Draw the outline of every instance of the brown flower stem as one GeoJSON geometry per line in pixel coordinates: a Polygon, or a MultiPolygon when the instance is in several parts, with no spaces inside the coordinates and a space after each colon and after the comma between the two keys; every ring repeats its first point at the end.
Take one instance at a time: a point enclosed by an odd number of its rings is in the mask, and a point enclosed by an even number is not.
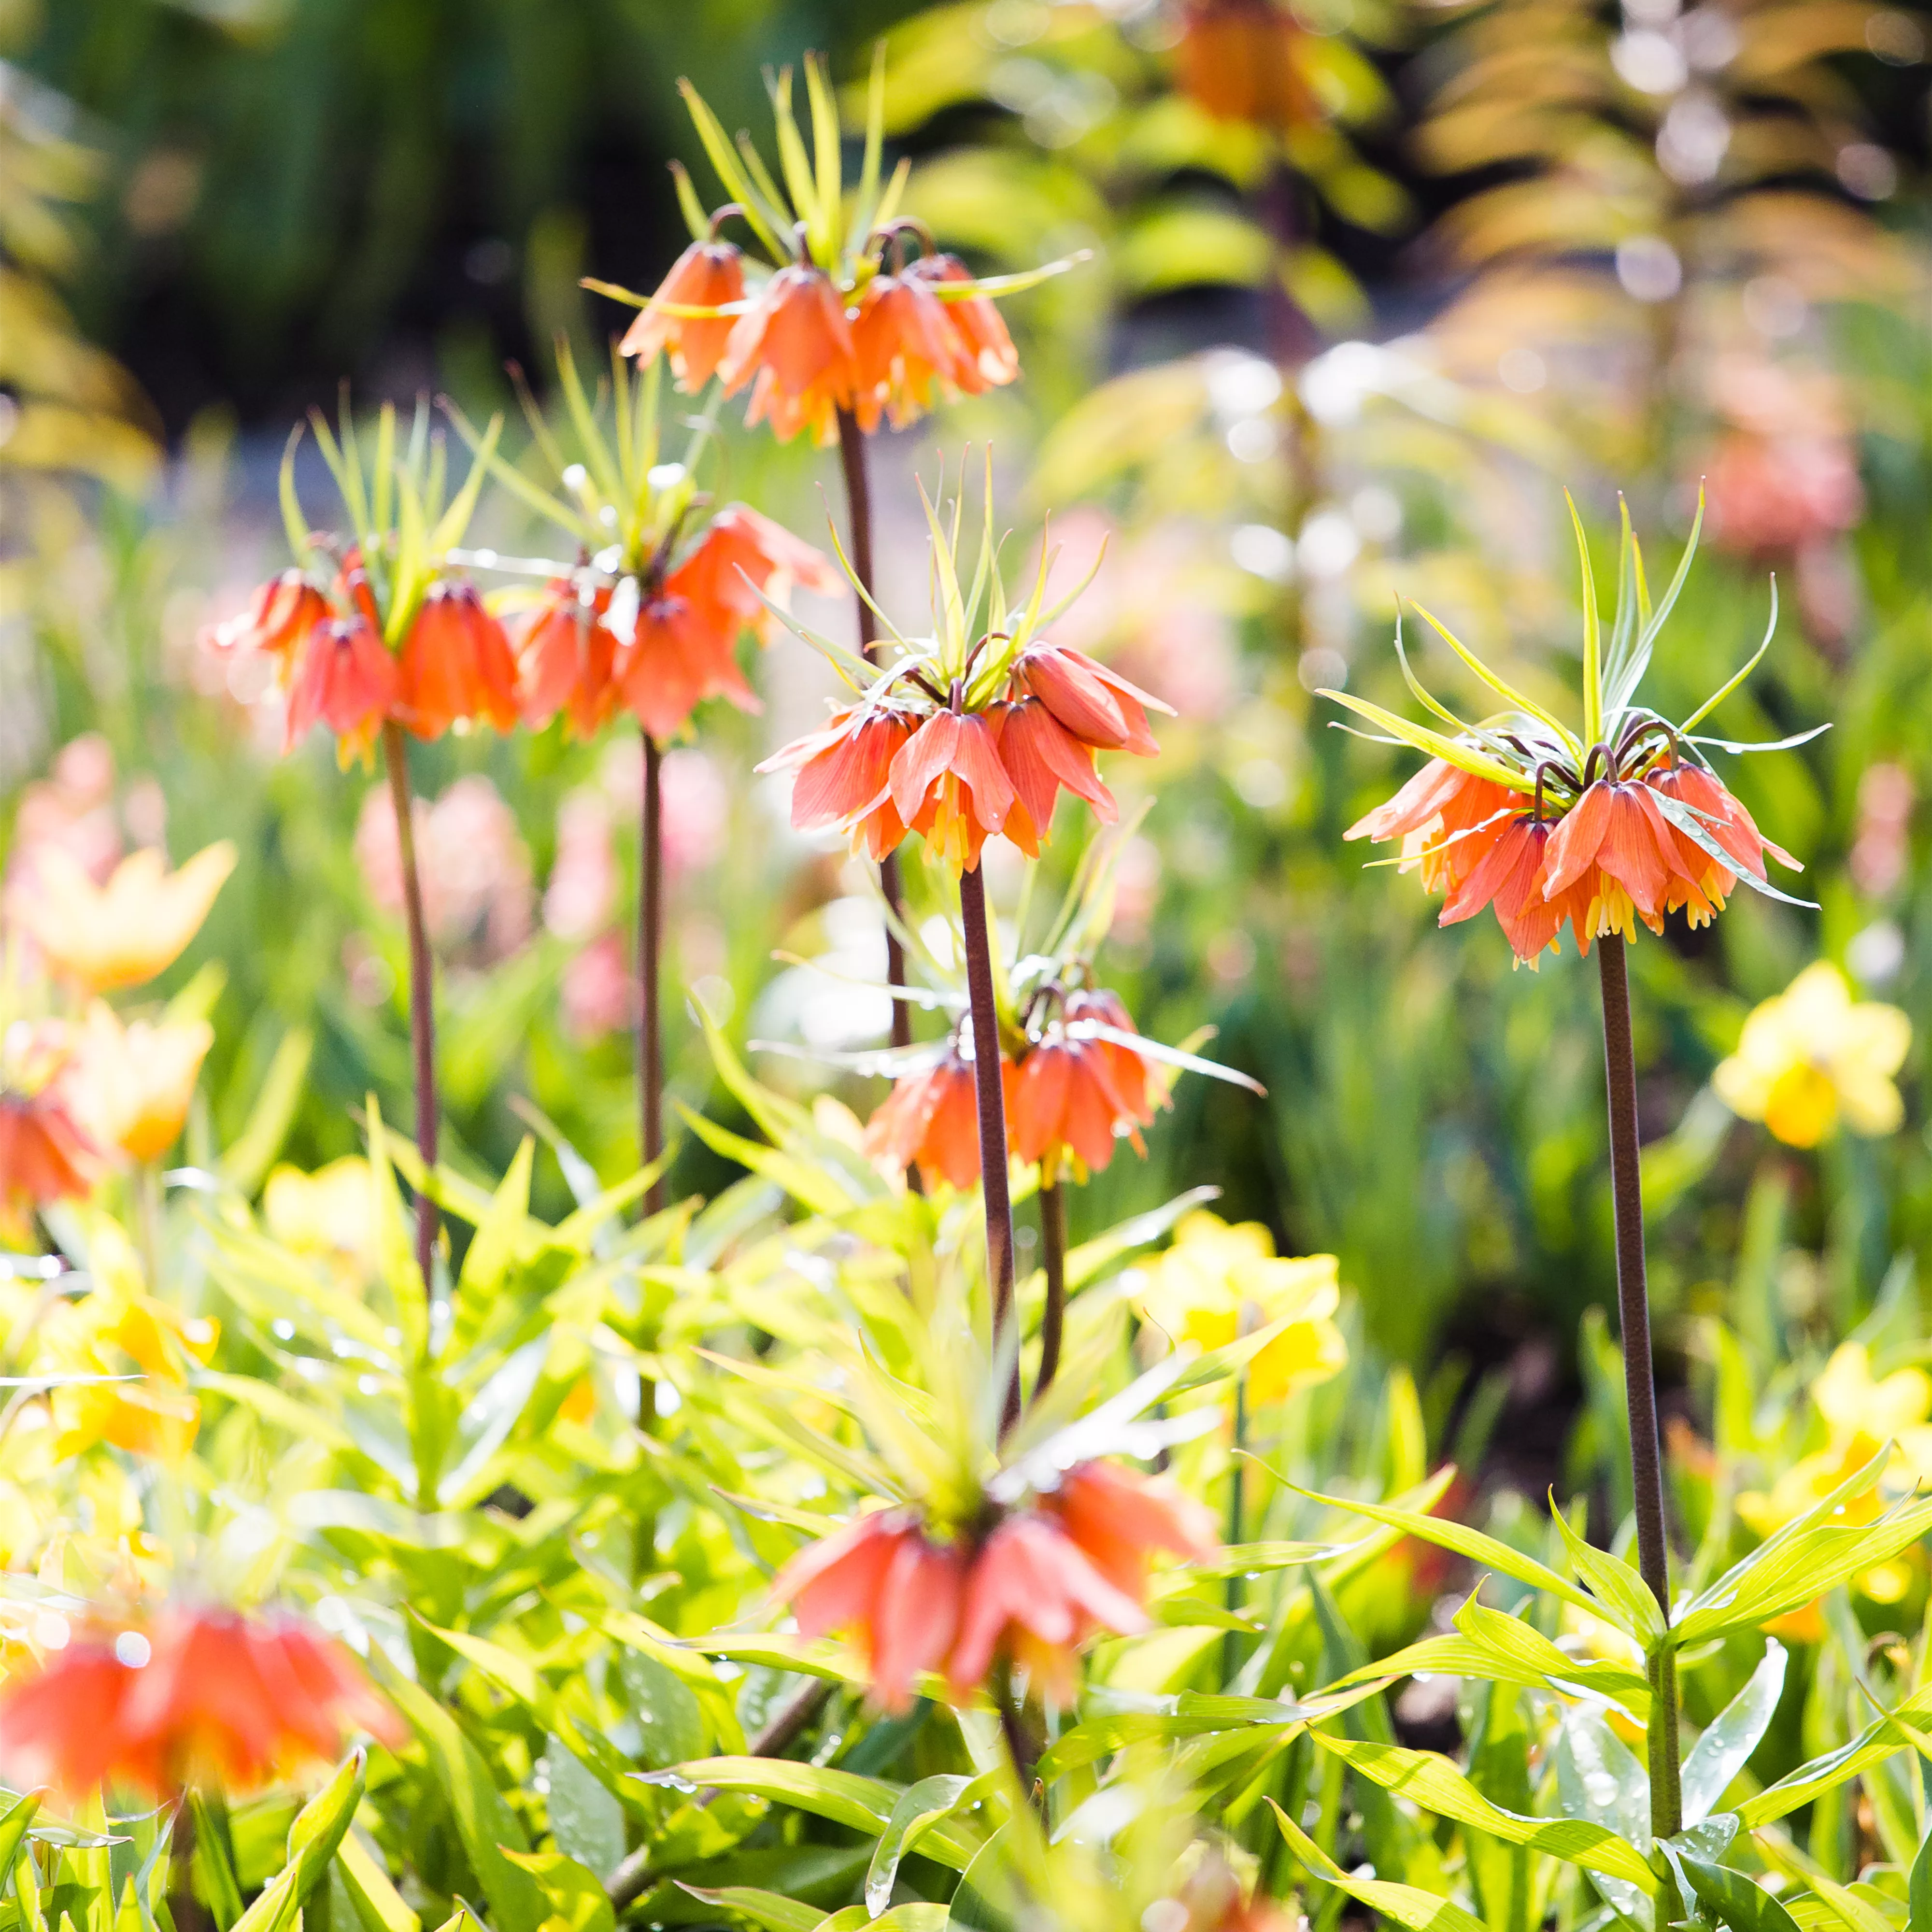
{"type": "MultiPolygon", "coordinates": [[[[1225,1540],[1230,1547],[1244,1540],[1244,1455],[1247,1431],[1246,1373],[1244,1370],[1234,1383],[1232,1440],[1225,1540]]],[[[1232,1680],[1240,1660],[1238,1632],[1231,1628],[1225,1634],[1223,1646],[1223,1687],[1232,1680]]],[[[1225,1586],[1225,1605],[1230,1615],[1238,1613],[1242,1593],[1240,1578],[1230,1575],[1225,1586]]]]}
{"type": "Polygon", "coordinates": [[[1011,1427],[1020,1412],[1019,1369],[1013,1306],[1014,1243],[1009,1176],[1008,1144],[990,943],[982,871],[977,867],[960,874],[961,908],[974,1054],[974,1066],[992,1319],[993,1355],[998,1362],[1004,1349],[1011,1353],[1010,1380],[1003,1410],[1003,1426],[1011,1427]]]}
{"type": "Polygon", "coordinates": [[[1041,1329],[1041,1353],[1032,1400],[1038,1402],[1049,1388],[1057,1372],[1063,1345],[1066,1292],[1066,1264],[1067,1246],[1066,1209],[1064,1191],[1057,1177],[1049,1183],[1043,1181],[1038,1194],[1046,1294],[1041,1329]]]}
{"type": "Polygon", "coordinates": [[[1042,1816],[1045,1815],[1044,1794],[1039,1786],[1036,1754],[1028,1736],[1024,1718],[1014,1695],[1010,1669],[1002,1665],[989,1686],[999,1716],[1003,1737],[1022,1795],[1042,1816]]]}
{"type": "MultiPolygon", "coordinates": [[[[875,662],[876,618],[867,598],[877,596],[874,572],[872,516],[866,435],[850,410],[842,409],[838,412],[839,452],[848,503],[852,566],[866,594],[855,596],[858,633],[862,653],[868,662],[875,662]]],[[[880,861],[880,890],[896,918],[903,915],[903,894],[897,855],[894,851],[880,861]]],[[[887,980],[895,987],[905,984],[904,950],[897,932],[890,922],[886,931],[887,980]]],[[[911,1014],[906,1002],[892,1001],[890,1039],[893,1048],[904,1048],[911,1043],[911,1014]]]]}
{"type": "MultiPolygon", "coordinates": [[[[1619,1304],[1640,1573],[1668,1619],[1670,1604],[1664,1502],[1647,1294],[1636,1084],[1625,941],[1612,934],[1598,943],[1605,1044],[1619,1304]]],[[[1658,1839],[1672,1835],[1682,1827],[1678,1724],[1673,1647],[1666,1637],[1648,1659],[1653,1703],[1648,1735],[1652,1834],[1658,1839]]]]}
{"type": "MultiPolygon", "coordinates": [[[[783,1754],[818,1715],[836,1687],[831,1680],[809,1679],[774,1712],[746,1745],[746,1754],[754,1757],[776,1757],[783,1754]]],[[[604,1882],[608,1898],[618,1914],[657,1882],[662,1874],[650,1864],[651,1844],[647,1843],[628,1855],[604,1882]]],[[[698,1809],[706,1808],[718,1794],[714,1788],[701,1792],[696,1802],[698,1809]]]]}
{"type": "MultiPolygon", "coordinates": [[[[434,1174],[437,1162],[439,1114],[435,1077],[433,960],[428,935],[416,845],[406,746],[401,726],[392,718],[382,726],[382,746],[398,835],[409,944],[410,1017],[414,1069],[416,1145],[426,1176],[434,1174]]],[[[416,1256],[425,1292],[434,1297],[434,1263],[439,1216],[435,1202],[426,1191],[417,1195],[416,1256]]]]}
{"type": "MultiPolygon", "coordinates": [[[[644,732],[640,837],[640,872],[638,938],[638,956],[640,1000],[637,1053],[642,1163],[647,1166],[658,1158],[663,1149],[664,1069],[661,1006],[661,981],[663,932],[663,859],[661,746],[648,732],[644,732]]],[[[642,1210],[646,1217],[662,1211],[667,1198],[667,1180],[660,1175],[645,1195],[642,1210]]]]}

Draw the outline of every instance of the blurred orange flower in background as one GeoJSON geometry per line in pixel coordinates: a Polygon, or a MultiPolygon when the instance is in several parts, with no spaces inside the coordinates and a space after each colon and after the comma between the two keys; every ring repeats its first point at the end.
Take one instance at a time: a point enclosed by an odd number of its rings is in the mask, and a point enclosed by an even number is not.
{"type": "Polygon", "coordinates": [[[16,1022],[0,1048],[0,1238],[26,1243],[33,1212],[56,1200],[82,1198],[90,1192],[98,1171],[100,1152],[74,1115],[70,1096],[61,1080],[70,1052],[66,1029],[56,1022],[36,1028],[16,1022]]]}
{"type": "Polygon", "coordinates": [[[346,1737],[359,1731],[394,1746],[402,1742],[400,1722],[344,1648],[286,1615],[249,1618],[231,1610],[168,1610],[147,1628],[89,1633],[58,1651],[40,1670],[8,1685],[0,1697],[0,1757],[14,1780],[27,1786],[47,1784],[77,1798],[105,1788],[166,1802],[192,1786],[240,1792],[338,1756],[346,1737]]]}

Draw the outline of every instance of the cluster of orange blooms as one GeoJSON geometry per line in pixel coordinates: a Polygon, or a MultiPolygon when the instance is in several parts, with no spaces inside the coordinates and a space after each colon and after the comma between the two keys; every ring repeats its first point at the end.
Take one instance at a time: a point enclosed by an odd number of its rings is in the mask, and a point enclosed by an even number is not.
{"type": "Polygon", "coordinates": [[[1682,909],[1693,927],[1710,922],[1743,873],[1764,880],[1766,853],[1787,866],[1796,862],[1762,835],[1742,804],[1705,767],[1670,756],[1649,760],[1634,743],[1620,772],[1613,753],[1609,775],[1588,784],[1562,813],[1526,804],[1526,794],[1433,758],[1390,800],[1348,829],[1347,838],[1402,839],[1404,861],[1418,864],[1426,888],[1447,892],[1439,922],[1456,923],[1491,906],[1518,959],[1528,964],[1555,948],[1567,923],[1583,956],[1598,937],[1615,932],[1634,938],[1636,919],[1660,933],[1666,914],[1682,909]],[[1728,868],[1667,819],[1656,801],[1660,795],[1690,809],[1732,863],[1728,868]]]}
{"type": "Polygon", "coordinates": [[[342,1646],[286,1616],[248,1618],[230,1610],[176,1607],[148,1627],[89,1633],[64,1645],[42,1670],[12,1683],[0,1698],[0,1743],[9,1776],[26,1789],[46,1784],[78,1796],[105,1786],[164,1800],[194,1784],[244,1791],[314,1762],[333,1760],[346,1736],[361,1732],[398,1748],[404,1739],[397,1717],[342,1646]]]}
{"type": "Polygon", "coordinates": [[[889,1712],[907,1708],[920,1673],[942,1671],[954,1696],[969,1696],[1000,1660],[1021,1666],[1042,1692],[1064,1702],[1070,1695],[1076,1649],[1097,1630],[1133,1635],[1151,1627],[1144,1606],[1150,1553],[1203,1556],[1217,1546],[1212,1516],[1163,1478],[1143,1478],[1097,1460],[1076,1465],[1034,1502],[950,1538],[935,1538],[916,1508],[892,1508],[868,1514],[796,1556],[774,1583],[774,1596],[792,1605],[800,1630],[808,1638],[848,1630],[863,1654],[874,1697],[889,1712]]]}
{"type": "Polygon", "coordinates": [[[834,715],[824,728],[782,748],[758,770],[796,769],[791,821],[800,830],[836,824],[850,833],[854,848],[877,859],[894,850],[909,832],[919,835],[956,871],[976,869],[986,838],[1000,833],[1030,856],[1037,855],[1061,788],[1086,800],[1104,824],[1117,816],[1114,798],[1094,768],[1096,751],[1119,749],[1151,756],[1158,748],[1148,728],[1147,711],[1171,709],[1082,652],[1042,641],[1019,652],[999,694],[968,710],[962,688],[940,692],[917,664],[909,664],[890,689],[834,715]]]}
{"type": "MultiPolygon", "coordinates": [[[[1016,1059],[1002,1055],[1001,1067],[1012,1153],[1052,1175],[1071,1162],[1085,1172],[1099,1172],[1108,1165],[1117,1137],[1126,1137],[1143,1153],[1139,1129],[1151,1124],[1166,1094],[1151,1063],[1127,1045],[1084,1034],[1082,1024],[1097,1023],[1122,1034],[1135,1031],[1130,1016],[1117,994],[1101,987],[1080,987],[1063,995],[1060,1020],[1024,1039],[1016,1059]]],[[[940,1179],[958,1190],[976,1185],[980,1176],[974,1069],[970,1049],[956,1034],[935,1064],[903,1075],[867,1124],[863,1144],[867,1155],[903,1172],[916,1164],[928,1186],[940,1179]]]]}
{"type": "Polygon", "coordinates": [[[1018,355],[993,302],[978,294],[946,301],[937,291],[946,285],[970,283],[970,272],[953,256],[931,251],[890,272],[874,274],[851,298],[824,269],[806,260],[780,266],[748,302],[742,254],[734,245],[712,238],[694,242],[676,261],[622,339],[622,352],[646,360],[664,352],[680,388],[694,394],[717,376],[727,396],[752,385],[746,423],[766,422],[782,442],[808,429],[821,443],[835,439],[842,411],[869,433],[885,420],[902,428],[946,398],[978,394],[1013,381],[1019,373],[1018,355]]]}
{"type": "Polygon", "coordinates": [[[734,655],[740,632],[770,622],[756,592],[790,580],[828,590],[837,582],[824,556],[748,506],[733,504],[720,512],[687,556],[649,586],[627,638],[613,628],[613,584],[568,575],[554,579],[514,636],[469,582],[446,577],[430,586],[395,653],[386,644],[374,596],[359,549],[349,548],[328,588],[293,567],[260,586],[245,610],[212,634],[215,649],[263,652],[274,662],[286,699],[286,746],[291,748],[319,722],[335,734],[345,756],[364,752],[391,720],[423,740],[472,724],[541,728],[561,712],[577,736],[592,736],[621,705],[656,739],[674,734],[704,699],[720,694],[748,707],[754,701],[734,655]]]}

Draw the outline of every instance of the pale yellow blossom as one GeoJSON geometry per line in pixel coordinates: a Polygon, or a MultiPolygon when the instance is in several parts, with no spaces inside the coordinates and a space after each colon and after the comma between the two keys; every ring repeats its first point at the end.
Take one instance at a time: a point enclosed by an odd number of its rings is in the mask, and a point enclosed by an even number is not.
{"type": "Polygon", "coordinates": [[[1331,1378],[1347,1365],[1347,1343],[1333,1318],[1340,1303],[1336,1258],[1330,1255],[1278,1258],[1269,1232],[1258,1223],[1229,1225],[1210,1213],[1197,1210],[1178,1223],[1173,1245],[1151,1264],[1138,1304],[1144,1318],[1172,1337],[1211,1350],[1286,1318],[1288,1324],[1252,1358],[1247,1368],[1247,1399],[1261,1406],[1331,1378]]]}
{"type": "Polygon", "coordinates": [[[1801,973],[1784,993],[1759,1005],[1747,1019],[1736,1052],[1719,1065],[1712,1082],[1719,1096],[1742,1118],[1763,1121],[1774,1136],[1795,1147],[1814,1147],[1840,1120],[1856,1133],[1874,1136],[1894,1132],[1903,1119],[1903,1105],[1894,1079],[1910,1046],[1911,1028],[1905,1013],[1888,1004],[1853,1002],[1845,980],[1834,966],[1821,961],[1801,973]]]}

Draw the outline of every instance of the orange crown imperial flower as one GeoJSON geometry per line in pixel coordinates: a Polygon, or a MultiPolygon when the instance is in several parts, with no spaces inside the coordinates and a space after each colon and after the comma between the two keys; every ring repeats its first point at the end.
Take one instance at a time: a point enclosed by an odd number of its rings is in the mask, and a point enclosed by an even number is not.
{"type": "Polygon", "coordinates": [[[976,869],[986,838],[1001,833],[1029,856],[1037,856],[1062,788],[1085,799],[1103,823],[1117,818],[1114,799],[1094,769],[1099,750],[1156,751],[1146,713],[1171,708],[1091,659],[1041,634],[1071,598],[1042,612],[1049,557],[1045,552],[1030,602],[1007,612],[998,573],[988,485],[986,533],[969,596],[962,586],[957,565],[958,515],[949,532],[922,491],[932,538],[938,634],[916,642],[892,630],[900,654],[880,674],[841,647],[805,632],[859,692],[860,701],[836,712],[824,730],[793,742],[758,769],[796,769],[791,820],[800,830],[836,824],[850,834],[854,847],[880,856],[910,830],[958,872],[976,869]]]}
{"type": "Polygon", "coordinates": [[[411,626],[400,655],[394,711],[399,721],[416,736],[434,740],[455,725],[485,721],[502,732],[513,729],[518,721],[518,666],[506,634],[472,586],[452,580],[432,586],[411,626]]]}
{"type": "MultiPolygon", "coordinates": [[[[956,1190],[974,1186],[980,1178],[975,1078],[971,1054],[956,1036],[949,1040],[938,1062],[902,1074],[866,1126],[862,1145],[867,1156],[903,1173],[916,1162],[928,1188],[942,1180],[956,1190]]],[[[1013,1090],[1013,1065],[1002,1058],[1002,1076],[1010,1100],[1013,1090]]]]}
{"type": "Polygon", "coordinates": [[[1060,1021],[1047,1024],[1022,1058],[1014,1082],[1010,1115],[1013,1150],[1024,1160],[1040,1162],[1049,1178],[1070,1161],[1080,1172],[1099,1172],[1108,1166],[1117,1136],[1129,1138],[1138,1154],[1146,1153],[1140,1132],[1168,1099],[1151,1060],[1114,1036],[1134,1036],[1132,1022],[1118,995],[1102,988],[1080,988],[1064,995],[1060,1021]]]}
{"type": "Polygon", "coordinates": [[[1740,881],[1768,896],[1802,905],[1767,881],[1766,855],[1795,870],[1798,862],[1768,839],[1709,767],[1703,752],[1790,748],[1817,732],[1760,746],[1696,736],[1694,728],[1748,676],[1768,648],[1777,618],[1775,583],[1765,639],[1749,662],[1685,722],[1674,726],[1634,700],[1656,638],[1681,591],[1696,546],[1696,526],[1664,599],[1652,608],[1638,546],[1624,519],[1618,604],[1606,648],[1601,638],[1587,548],[1572,507],[1582,568],[1585,613],[1583,719],[1581,736],[1483,664],[1426,610],[1424,620],[1510,708],[1478,724],[1464,724],[1409,680],[1426,704],[1456,730],[1453,738],[1343,692],[1324,692],[1397,739],[1431,754],[1430,762],[1393,797],[1349,828],[1346,837],[1402,840],[1402,865],[1419,867],[1426,887],[1446,893],[1439,922],[1453,924],[1492,908],[1519,962],[1534,966],[1568,926],[1580,954],[1606,934],[1634,938],[1637,920],[1660,933],[1666,914],[1682,910],[1694,927],[1712,920],[1740,881]]]}
{"type": "Polygon", "coordinates": [[[607,621],[615,587],[560,576],[549,580],[519,639],[519,704],[524,723],[541,730],[560,712],[566,714],[568,734],[580,740],[593,737],[610,716],[616,697],[614,672],[621,642],[607,621]]]}
{"type": "Polygon", "coordinates": [[[620,348],[644,362],[666,353],[680,388],[694,393],[716,374],[728,396],[750,388],[746,422],[767,422],[781,441],[808,430],[822,444],[835,440],[844,413],[869,431],[884,418],[903,428],[940,400],[1014,382],[1019,358],[990,297],[1017,291],[1072,266],[1070,260],[992,280],[977,280],[956,257],[940,253],[922,225],[897,214],[909,172],[904,164],[883,182],[884,66],[874,68],[860,180],[849,196],[840,175],[838,106],[820,62],[808,56],[804,69],[816,159],[810,160],[793,106],[793,73],[788,68],[770,82],[780,164],[776,176],[728,140],[722,124],[688,82],[680,83],[703,146],[730,200],[707,213],[682,168],[673,164],[681,203],[694,238],[649,298],[596,285],[641,308],[620,348]],[[734,217],[751,230],[770,267],[748,288],[746,258],[718,233],[734,217]],[[908,234],[918,235],[925,252],[909,264],[904,260],[908,234]]]}
{"type": "Polygon", "coordinates": [[[868,1514],[795,1557],[774,1582],[774,1598],[791,1604],[801,1633],[811,1638],[848,1630],[863,1656],[878,1702],[890,1712],[908,1708],[920,1673],[941,1672],[953,1699],[967,1701],[1002,1659],[1022,1666],[1042,1694],[1063,1704],[1071,1700],[1078,1650],[1097,1634],[1136,1634],[1151,1627],[1144,1606],[1150,1554],[1204,1557],[1216,1546],[1211,1516],[1163,1478],[1144,1478],[1108,1463],[1086,1461],[1060,1474],[1055,1487],[1016,1507],[989,1504],[980,1521],[950,1538],[937,1534],[915,1507],[868,1514]]]}
{"type": "Polygon", "coordinates": [[[312,530],[302,514],[293,476],[299,427],[284,452],[280,494],[287,538],[298,562],[260,588],[244,612],[211,634],[215,648],[264,652],[276,659],[276,683],[286,694],[284,750],[291,750],[319,723],[336,736],[340,759],[368,755],[384,724],[393,720],[424,738],[477,721],[507,730],[517,722],[516,663],[504,632],[470,586],[446,577],[447,563],[472,513],[501,427],[496,421],[478,441],[477,458],[464,486],[446,505],[442,436],[430,433],[427,400],[420,402],[400,454],[395,409],[383,406],[373,449],[366,458],[345,402],[339,436],[318,412],[310,418],[316,436],[334,479],[350,531],[346,536],[312,530]],[[331,561],[336,566],[328,589],[322,587],[331,561]]]}
{"type": "Polygon", "coordinates": [[[32,1214],[42,1207],[61,1199],[86,1198],[102,1168],[100,1150],[78,1120],[64,1080],[69,1052],[66,1030],[58,1021],[34,1027],[22,1022],[11,1027],[0,1050],[0,1238],[26,1240],[32,1214]]]}
{"type": "Polygon", "coordinates": [[[361,1731],[394,1746],[403,1740],[399,1720],[342,1646],[288,1616],[245,1617],[232,1611],[175,1608],[144,1629],[88,1634],[67,1645],[39,1672],[10,1682],[0,1696],[0,1747],[8,1773],[26,1786],[46,1783],[79,1798],[106,1786],[166,1801],[193,1785],[244,1791],[308,1764],[333,1760],[347,1735],[361,1731]]]}

